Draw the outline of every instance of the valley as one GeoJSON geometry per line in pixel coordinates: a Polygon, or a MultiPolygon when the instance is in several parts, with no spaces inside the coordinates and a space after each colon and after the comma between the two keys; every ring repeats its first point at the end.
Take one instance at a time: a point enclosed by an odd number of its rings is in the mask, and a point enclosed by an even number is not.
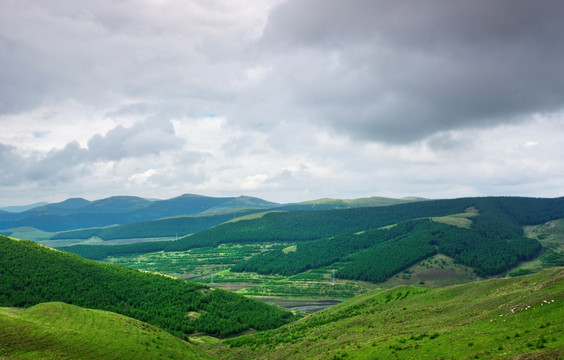
{"type": "MultiPolygon", "coordinates": [[[[92,316],[80,313],[92,309],[103,322],[105,311],[131,317],[176,336],[170,345],[162,343],[164,348],[175,349],[174,341],[184,341],[189,354],[174,352],[164,357],[237,359],[316,358],[338,359],[353,358],[512,358],[521,354],[556,358],[564,352],[560,337],[564,329],[563,287],[564,243],[564,199],[505,198],[501,197],[419,201],[378,207],[341,207],[352,202],[322,201],[324,208],[311,210],[251,209],[223,214],[215,212],[151,220],[125,225],[51,232],[28,227],[2,230],[23,237],[29,234],[36,242],[2,238],[0,269],[1,326],[14,334],[0,344],[0,355],[7,359],[54,357],[49,347],[33,348],[30,340],[18,334],[25,331],[31,338],[58,338],[62,348],[77,351],[74,358],[87,358],[70,345],[89,334],[64,330],[42,318],[32,320],[34,330],[14,327],[14,323],[28,324],[21,318],[39,305],[58,309],[46,311],[79,323],[92,316]],[[204,223],[207,228],[177,238],[176,230],[204,223]],[[208,221],[225,217],[224,221],[214,225],[208,221]],[[501,334],[516,330],[509,339],[501,334]],[[552,311],[539,313],[539,305],[552,311]],[[533,317],[523,315],[529,308],[533,317]]],[[[139,336],[149,359],[155,341],[139,336]]],[[[92,351],[92,358],[113,358],[98,352],[92,351]]]]}

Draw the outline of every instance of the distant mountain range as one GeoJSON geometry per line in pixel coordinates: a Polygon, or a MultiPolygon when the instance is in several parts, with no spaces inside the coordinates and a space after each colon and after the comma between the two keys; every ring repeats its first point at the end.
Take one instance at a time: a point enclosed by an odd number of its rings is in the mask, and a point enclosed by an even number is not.
{"type": "Polygon", "coordinates": [[[80,198],[71,198],[59,203],[48,204],[17,213],[8,212],[4,211],[0,212],[0,229],[7,229],[27,226],[51,232],[93,227],[99,227],[145,221],[174,216],[198,214],[207,212],[234,211],[240,209],[268,209],[280,205],[260,199],[246,196],[234,197],[211,197],[189,194],[185,194],[171,199],[154,201],[132,196],[116,196],[94,201],[90,201],[80,198]]]}
{"type": "Polygon", "coordinates": [[[38,207],[43,206],[49,204],[46,202],[39,202],[31,204],[27,205],[11,206],[4,207],[0,207],[0,213],[1,211],[17,213],[22,212],[38,207]]]}
{"type": "Polygon", "coordinates": [[[408,202],[425,200],[420,198],[410,198],[396,199],[380,197],[365,198],[352,200],[324,199],[293,204],[281,204],[250,196],[228,197],[213,197],[190,194],[185,194],[180,196],[164,200],[150,200],[139,197],[129,196],[115,196],[103,199],[92,201],[81,198],[71,198],[58,203],[40,203],[33,205],[1,208],[0,213],[0,230],[4,230],[23,227],[30,227],[49,232],[56,232],[77,229],[127,224],[185,215],[212,215],[254,210],[261,211],[268,209],[291,210],[320,210],[375,206],[384,206],[408,202]]]}

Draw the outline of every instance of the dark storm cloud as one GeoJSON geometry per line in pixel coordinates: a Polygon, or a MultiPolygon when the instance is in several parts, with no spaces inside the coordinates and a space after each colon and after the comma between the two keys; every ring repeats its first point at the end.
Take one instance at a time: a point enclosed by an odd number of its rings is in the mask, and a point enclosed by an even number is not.
{"type": "Polygon", "coordinates": [[[307,117],[316,122],[326,123],[359,137],[388,142],[402,142],[416,140],[441,131],[472,126],[480,127],[519,121],[536,113],[549,113],[562,110],[564,102],[564,43],[560,39],[564,31],[564,3],[560,1],[437,1],[413,2],[312,0],[308,1],[290,1],[280,6],[272,15],[260,45],[261,51],[267,51],[289,62],[278,61],[279,70],[285,77],[284,88],[303,109],[307,117]]]}

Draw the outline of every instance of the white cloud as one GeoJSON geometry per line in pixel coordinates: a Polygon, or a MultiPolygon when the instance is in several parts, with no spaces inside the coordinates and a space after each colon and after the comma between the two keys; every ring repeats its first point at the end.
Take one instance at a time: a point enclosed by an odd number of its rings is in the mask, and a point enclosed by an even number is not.
{"type": "Polygon", "coordinates": [[[0,202],[6,205],[79,196],[94,198],[124,193],[164,199],[187,191],[215,195],[249,194],[283,202],[325,197],[354,197],[375,195],[440,197],[507,194],[541,196],[562,196],[563,160],[559,152],[563,131],[564,48],[560,42],[562,2],[550,0],[534,6],[520,0],[512,2],[464,1],[455,7],[445,0],[407,5],[382,1],[286,0],[204,1],[157,0],[131,1],[19,1],[2,2],[0,14],[0,113],[0,202]]]}

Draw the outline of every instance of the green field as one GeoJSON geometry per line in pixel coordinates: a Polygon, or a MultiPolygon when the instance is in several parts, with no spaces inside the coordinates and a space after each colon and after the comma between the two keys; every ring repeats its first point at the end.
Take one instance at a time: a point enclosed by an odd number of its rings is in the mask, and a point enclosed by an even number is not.
{"type": "MultiPolygon", "coordinates": [[[[210,278],[211,274],[223,271],[235,264],[254,255],[274,249],[281,249],[287,247],[288,243],[269,243],[261,244],[254,243],[252,244],[223,244],[216,247],[197,248],[185,251],[171,252],[166,252],[162,251],[153,253],[113,256],[106,258],[103,262],[122,265],[143,270],[186,279],[210,278]]],[[[201,282],[210,282],[205,279],[201,282]]]]}
{"type": "Polygon", "coordinates": [[[430,289],[411,286],[402,286],[387,290],[372,292],[319,312],[278,329],[239,337],[224,341],[228,346],[219,346],[214,350],[219,357],[229,359],[447,359],[557,359],[564,356],[564,268],[553,268],[531,275],[513,278],[493,279],[437,289],[430,289]]]}
{"type": "Polygon", "coordinates": [[[122,265],[175,277],[185,278],[218,288],[257,298],[271,298],[275,297],[319,300],[348,299],[376,288],[377,285],[365,282],[337,279],[333,285],[331,278],[333,269],[324,268],[313,270],[293,276],[269,275],[262,275],[254,273],[236,273],[228,270],[234,264],[253,255],[274,249],[289,249],[288,243],[257,243],[244,245],[236,244],[223,244],[215,248],[199,248],[181,252],[163,252],[111,257],[107,258],[105,262],[122,265]],[[214,275],[213,284],[211,277],[212,273],[214,275]]]}
{"type": "Polygon", "coordinates": [[[151,360],[162,359],[212,359],[213,357],[200,350],[194,345],[181,340],[151,325],[110,312],[87,309],[62,303],[43,303],[27,309],[7,308],[0,308],[0,358],[5,360],[62,359],[143,359],[151,360]]]}

